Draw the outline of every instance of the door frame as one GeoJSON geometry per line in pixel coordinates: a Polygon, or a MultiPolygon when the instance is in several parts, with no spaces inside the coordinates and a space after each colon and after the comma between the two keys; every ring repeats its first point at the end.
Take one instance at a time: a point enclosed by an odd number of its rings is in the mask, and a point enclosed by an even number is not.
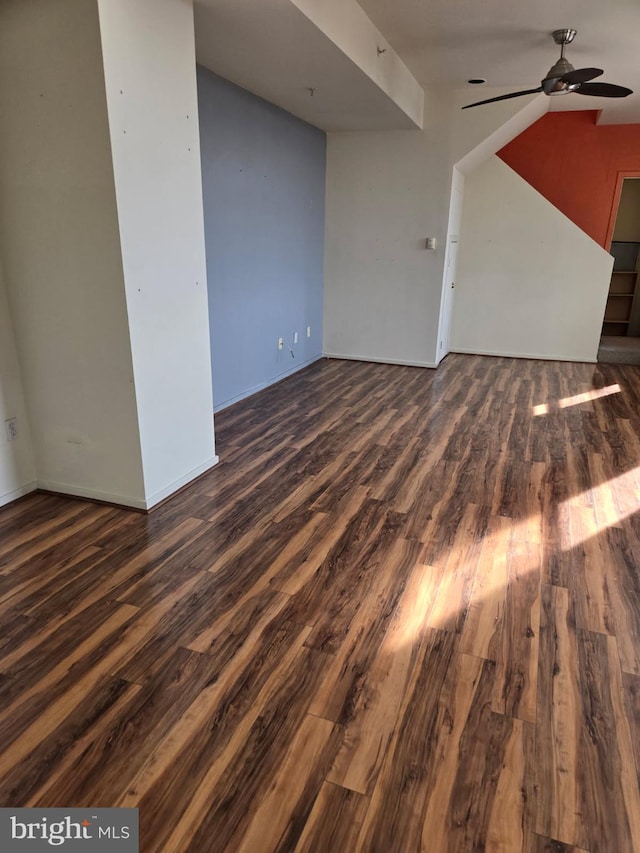
{"type": "Polygon", "coordinates": [[[610,252],[611,246],[613,239],[624,180],[628,178],[640,178],[640,171],[636,170],[623,170],[617,172],[616,184],[609,216],[609,221],[604,248],[610,252]]]}
{"type": "Polygon", "coordinates": [[[459,249],[460,237],[460,229],[464,200],[465,174],[454,165],[452,173],[449,202],[449,211],[441,292],[435,359],[436,367],[450,351],[449,342],[453,312],[453,295],[450,287],[449,276],[451,244],[457,243],[459,249]]]}
{"type": "Polygon", "coordinates": [[[438,349],[437,358],[438,364],[450,351],[450,336],[452,321],[454,295],[453,290],[456,271],[459,242],[459,234],[454,234],[449,237],[446,250],[443,292],[442,297],[442,306],[438,339],[438,349]]]}

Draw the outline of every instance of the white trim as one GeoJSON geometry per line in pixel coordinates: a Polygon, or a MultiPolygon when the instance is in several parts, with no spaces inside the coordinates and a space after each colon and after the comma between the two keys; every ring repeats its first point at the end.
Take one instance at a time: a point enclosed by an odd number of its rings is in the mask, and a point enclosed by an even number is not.
{"type": "Polygon", "coordinates": [[[217,454],[182,477],[155,493],[145,501],[145,509],[150,509],[157,504],[169,497],[174,493],[194,480],[218,464],[219,458],[217,454]]]}
{"type": "Polygon", "coordinates": [[[333,353],[325,352],[323,357],[335,359],[350,360],[407,366],[435,369],[438,364],[431,362],[422,362],[400,359],[384,358],[362,355],[349,355],[337,353],[333,353]]]}
{"type": "Polygon", "coordinates": [[[218,455],[212,457],[207,461],[146,499],[105,492],[99,490],[53,481],[37,481],[37,488],[47,491],[82,498],[100,501],[141,510],[148,510],[171,495],[214,466],[219,462],[218,455]]]}
{"type": "Polygon", "coordinates": [[[27,484],[0,496],[0,507],[10,503],[34,491],[37,487],[37,483],[33,481],[27,484]]]}
{"type": "Polygon", "coordinates": [[[91,500],[95,500],[142,510],[147,509],[147,502],[143,499],[104,492],[94,489],[82,487],[60,482],[39,480],[36,487],[44,491],[56,493],[72,497],[85,498],[91,500]]]}
{"type": "Polygon", "coordinates": [[[316,362],[324,357],[323,353],[320,353],[303,362],[298,363],[293,365],[292,368],[249,388],[237,395],[214,406],[214,414],[218,413],[232,405],[268,387],[277,383],[291,375],[316,362]]]}
{"type": "Polygon", "coordinates": [[[441,291],[436,347],[436,366],[442,361],[451,350],[450,346],[453,315],[453,302],[454,296],[450,287],[451,278],[449,274],[452,243],[456,243],[459,247],[460,240],[459,236],[463,209],[465,181],[465,175],[454,165],[452,172],[451,186],[449,198],[449,208],[444,263],[441,291]],[[447,328],[443,328],[445,307],[448,302],[450,307],[447,328]],[[454,206],[453,201],[455,192],[459,192],[462,198],[458,210],[454,206]],[[441,348],[446,339],[446,349],[441,348]]]}
{"type": "Polygon", "coordinates": [[[563,355],[554,355],[535,353],[509,352],[497,351],[489,351],[474,349],[469,349],[452,346],[450,351],[454,353],[489,356],[527,359],[557,361],[584,363],[594,364],[598,362],[596,358],[582,358],[563,355]]]}

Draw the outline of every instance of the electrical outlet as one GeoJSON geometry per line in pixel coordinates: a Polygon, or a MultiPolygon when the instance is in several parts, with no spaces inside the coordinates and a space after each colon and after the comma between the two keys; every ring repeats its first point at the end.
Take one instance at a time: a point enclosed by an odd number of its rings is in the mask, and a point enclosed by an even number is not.
{"type": "Polygon", "coordinates": [[[311,327],[309,324],[306,329],[306,334],[307,338],[310,338],[311,336],[311,327]]]}
{"type": "Polygon", "coordinates": [[[18,432],[17,419],[16,417],[5,420],[6,435],[7,441],[12,441],[18,438],[18,432]]]}
{"type": "Polygon", "coordinates": [[[296,344],[298,343],[298,333],[296,332],[294,332],[293,339],[293,343],[296,344]]]}
{"type": "Polygon", "coordinates": [[[278,340],[278,350],[282,350],[284,345],[284,342],[282,337],[279,337],[278,340]]]}

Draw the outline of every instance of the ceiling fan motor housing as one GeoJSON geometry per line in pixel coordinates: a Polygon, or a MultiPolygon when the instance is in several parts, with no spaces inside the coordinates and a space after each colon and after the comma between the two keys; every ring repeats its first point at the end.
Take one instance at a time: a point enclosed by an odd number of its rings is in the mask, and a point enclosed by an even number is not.
{"type": "Polygon", "coordinates": [[[558,93],[568,91],[568,86],[560,80],[567,74],[575,70],[573,65],[565,58],[561,57],[551,68],[542,82],[543,91],[547,94],[558,93]]]}

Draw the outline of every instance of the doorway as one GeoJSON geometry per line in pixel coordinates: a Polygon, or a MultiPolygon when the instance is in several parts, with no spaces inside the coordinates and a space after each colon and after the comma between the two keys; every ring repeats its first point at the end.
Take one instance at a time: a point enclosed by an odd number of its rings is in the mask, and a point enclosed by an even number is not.
{"type": "Polygon", "coordinates": [[[620,178],[619,201],[612,226],[610,253],[614,256],[614,262],[602,329],[602,333],[598,355],[598,361],[640,364],[640,175],[622,177],[620,178]]]}

